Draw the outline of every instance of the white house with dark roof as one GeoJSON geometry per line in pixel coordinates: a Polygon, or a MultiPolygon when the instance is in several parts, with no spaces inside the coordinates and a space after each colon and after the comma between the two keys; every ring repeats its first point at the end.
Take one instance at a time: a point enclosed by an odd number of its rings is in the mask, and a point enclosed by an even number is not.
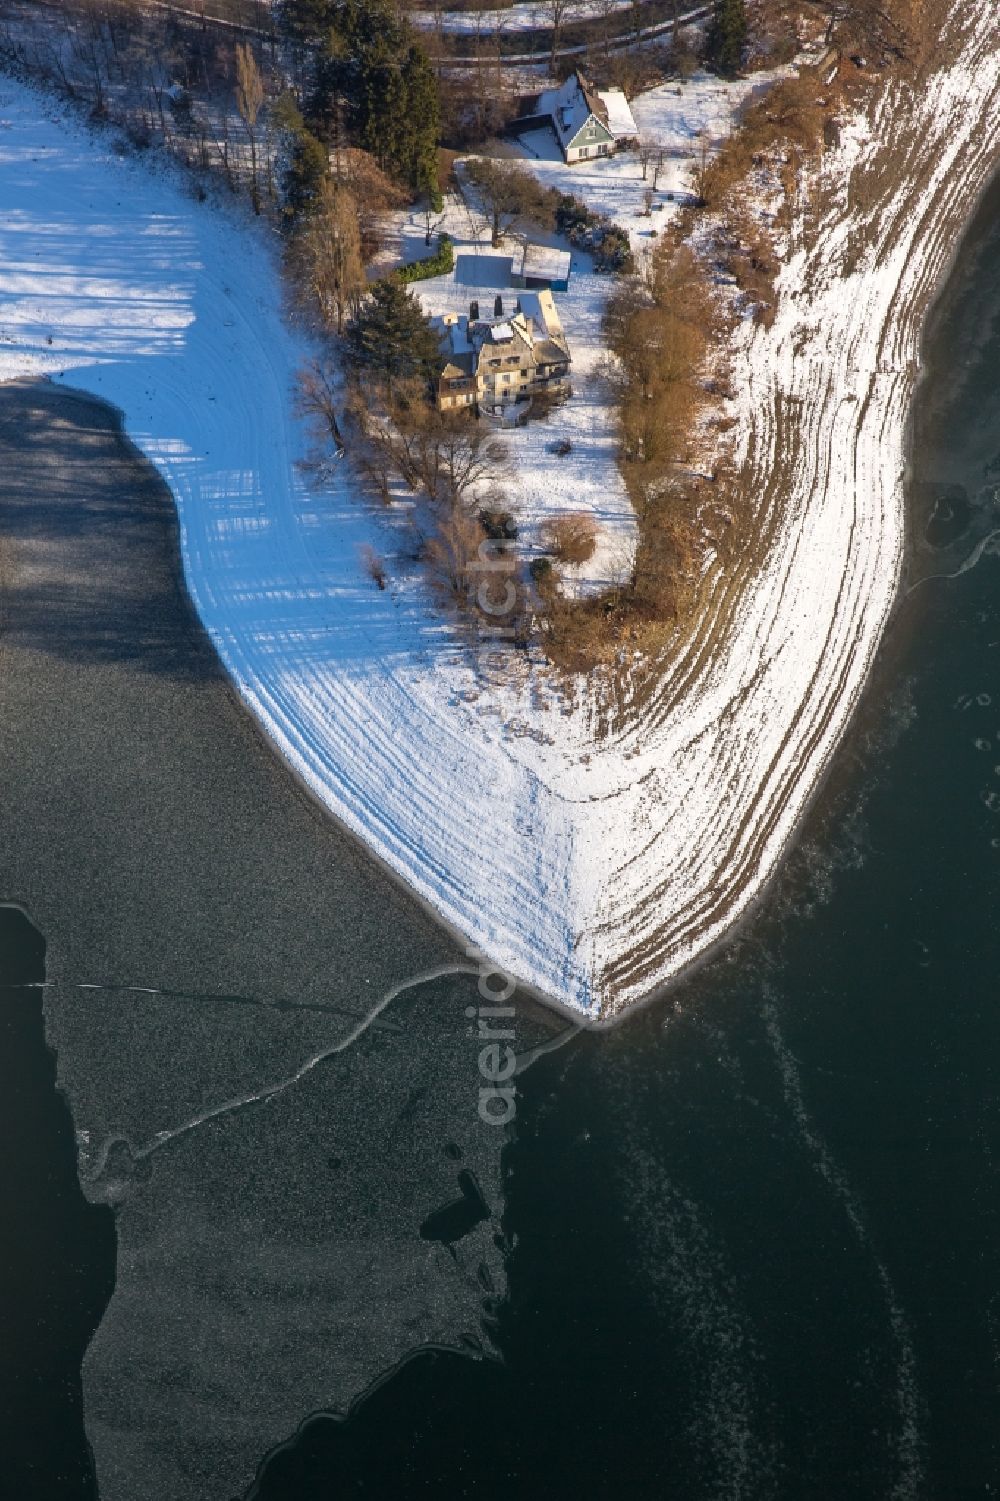
{"type": "Polygon", "coordinates": [[[567,163],[613,155],[620,141],[638,136],[638,130],[625,95],[620,89],[597,91],[578,69],[557,88],[545,91],[532,103],[531,116],[550,120],[562,153],[567,163]]]}

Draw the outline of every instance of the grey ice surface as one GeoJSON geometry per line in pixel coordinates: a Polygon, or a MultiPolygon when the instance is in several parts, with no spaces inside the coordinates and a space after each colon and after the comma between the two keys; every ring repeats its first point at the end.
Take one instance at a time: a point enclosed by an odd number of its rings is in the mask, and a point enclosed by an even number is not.
{"type": "MultiPolygon", "coordinates": [[[[478,1121],[476,1055],[465,1014],[475,982],[447,978],[404,993],[386,1012],[399,1030],[367,1030],[353,1045],[262,1102],[233,1108],[156,1147],[148,1157],[97,1180],[127,1196],[120,1210],[119,1286],[86,1359],[87,1428],[98,1453],[103,1497],[221,1498],[247,1486],[257,1460],[319,1406],[341,1410],[410,1351],[428,1343],[490,1354],[489,1329],[483,1327],[487,1290],[504,1291],[503,1259],[495,1241],[502,1209],[500,1155],[505,1133],[478,1121]],[[419,1234],[427,1215],[459,1197],[458,1172],[474,1173],[489,1213],[450,1249],[419,1234]]],[[[220,1048],[240,1049],[246,1026],[231,1011],[214,1023],[220,1048]]],[[[185,1030],[186,1014],[179,1008],[160,1014],[158,1030],[165,1044],[185,1030]]]]}
{"type": "MultiPolygon", "coordinates": [[[[245,1490],[262,1455],[316,1408],[342,1408],[409,1351],[430,1342],[489,1353],[485,1286],[503,1293],[503,1261],[498,1248],[503,1132],[479,1121],[477,1051],[464,1010],[477,1001],[475,976],[451,973],[422,983],[417,977],[470,964],[452,939],[305,795],[239,706],[182,592],[173,505],[160,481],[124,440],[108,408],[45,384],[0,388],[0,898],[21,903],[48,940],[47,1033],[79,1135],[84,1190],[118,1208],[117,1290],[84,1364],[85,1410],[104,1501],[216,1501],[245,1490]],[[489,1214],[450,1249],[419,1234],[426,1216],[454,1198],[459,1169],[474,1173],[489,1214]]],[[[555,1029],[537,1010],[518,1012],[518,1048],[536,1047],[555,1029]]]]}

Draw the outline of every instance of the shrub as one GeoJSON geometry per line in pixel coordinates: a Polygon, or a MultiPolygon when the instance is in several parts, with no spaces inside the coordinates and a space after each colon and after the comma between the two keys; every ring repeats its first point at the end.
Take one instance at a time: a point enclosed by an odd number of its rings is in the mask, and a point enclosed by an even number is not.
{"type": "Polygon", "coordinates": [[[589,209],[587,205],[573,195],[556,193],[554,199],[554,212],[556,227],[560,233],[565,234],[571,243],[588,252],[594,257],[596,269],[629,276],[634,270],[634,261],[627,233],[606,217],[589,209]]]}
{"type": "Polygon", "coordinates": [[[126,125],[126,135],[131,145],[138,151],[145,151],[152,145],[152,131],[147,120],[143,119],[131,121],[126,125]]]}
{"type": "Polygon", "coordinates": [[[557,559],[566,564],[581,564],[589,560],[596,550],[597,528],[593,516],[585,512],[571,512],[554,518],[546,524],[543,533],[545,544],[557,559]]]}
{"type": "Polygon", "coordinates": [[[601,234],[595,246],[595,262],[598,270],[606,270],[622,275],[632,275],[635,269],[634,259],[627,232],[615,225],[609,225],[601,234]]]}
{"type": "Polygon", "coordinates": [[[571,386],[566,385],[560,388],[552,389],[543,389],[532,394],[530,401],[530,417],[537,421],[546,421],[553,411],[564,404],[572,394],[571,386]]]}
{"type": "Polygon", "coordinates": [[[518,534],[518,528],[516,520],[509,511],[494,509],[484,509],[479,512],[479,521],[488,539],[492,541],[503,542],[516,541],[518,534]]]}
{"type": "Polygon", "coordinates": [[[361,560],[364,571],[380,590],[385,590],[387,586],[387,577],[384,560],[371,545],[365,544],[361,549],[361,560]]]}

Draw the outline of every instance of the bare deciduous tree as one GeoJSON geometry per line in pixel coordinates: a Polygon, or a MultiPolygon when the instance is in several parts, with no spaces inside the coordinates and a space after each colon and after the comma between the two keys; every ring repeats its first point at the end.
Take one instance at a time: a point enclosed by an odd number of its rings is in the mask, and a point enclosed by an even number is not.
{"type": "Polygon", "coordinates": [[[436,513],[463,508],[472,514],[493,495],[507,468],[507,447],[488,424],[480,421],[470,411],[440,412],[427,398],[426,386],[417,379],[395,381],[391,391],[381,383],[356,384],[350,398],[351,427],[360,440],[358,446],[364,469],[385,501],[389,499],[394,485],[403,484],[412,492],[422,495],[436,513]]]}
{"type": "Polygon", "coordinates": [[[470,566],[479,559],[479,549],[484,537],[482,525],[476,517],[470,515],[458,505],[444,510],[438,519],[434,533],[427,542],[426,555],[436,582],[460,603],[467,602],[481,576],[470,566]]]}
{"type": "Polygon", "coordinates": [[[373,487],[381,501],[387,505],[391,502],[393,485],[398,479],[395,438],[391,420],[383,408],[375,405],[359,387],[355,386],[349,390],[346,411],[350,421],[352,459],[359,470],[373,487]]]}
{"type": "Polygon", "coordinates": [[[703,204],[706,200],[706,192],[707,176],[711,161],[711,149],[708,134],[704,128],[697,132],[696,138],[698,145],[696,163],[693,173],[693,177],[696,194],[703,204]]]}
{"type": "Polygon", "coordinates": [[[361,236],[356,202],[349,189],[327,181],[321,188],[316,209],[305,221],[292,242],[289,257],[295,282],[318,313],[322,322],[342,334],[346,316],[355,306],[367,283],[361,253],[361,236]]]}
{"type": "Polygon", "coordinates": [[[342,456],[345,451],[345,445],[338,419],[338,413],[341,409],[342,395],[329,370],[317,359],[301,368],[296,377],[296,406],[299,413],[309,419],[321,438],[332,443],[338,456],[342,456]]]}
{"type": "Polygon", "coordinates": [[[365,571],[381,592],[387,588],[387,574],[384,559],[370,544],[364,544],[360,550],[361,563],[365,571]]]}
{"type": "Polygon", "coordinates": [[[578,564],[588,561],[595,553],[597,541],[597,527],[593,515],[587,512],[568,512],[549,520],[543,531],[543,539],[546,547],[561,562],[568,564],[578,564]]]}
{"type": "Polygon", "coordinates": [[[438,229],[444,221],[442,216],[437,213],[429,199],[426,199],[420,211],[424,229],[426,247],[431,245],[434,232],[438,229]]]}
{"type": "Polygon", "coordinates": [[[362,245],[362,258],[367,261],[376,253],[379,247],[386,211],[401,207],[409,201],[407,193],[389,178],[377,164],[373,156],[359,148],[344,147],[337,154],[333,167],[333,175],[336,183],[349,189],[356,205],[362,245]]]}
{"type": "Polygon", "coordinates": [[[394,406],[393,417],[395,456],[402,476],[413,490],[419,489],[435,506],[476,505],[483,497],[482,491],[496,486],[508,462],[506,445],[494,435],[492,429],[468,412],[443,413],[427,403],[422,391],[404,390],[394,406]]]}
{"type": "Polygon", "coordinates": [[[551,28],[551,41],[549,63],[549,73],[555,75],[556,62],[563,28],[567,15],[571,11],[572,0],[545,0],[542,8],[551,28]]]}
{"type": "Polygon", "coordinates": [[[510,161],[500,161],[487,158],[475,158],[466,165],[466,173],[482,201],[492,229],[492,246],[499,246],[506,230],[521,219],[533,220],[547,228],[552,221],[553,211],[549,196],[532,172],[510,161]]]}
{"type": "Polygon", "coordinates": [[[237,107],[247,133],[251,154],[251,192],[254,211],[260,213],[257,162],[257,125],[265,97],[263,81],[252,50],[248,44],[236,43],[236,85],[235,94],[237,107]]]}
{"type": "Polygon", "coordinates": [[[439,492],[451,504],[476,502],[484,486],[495,486],[507,465],[507,447],[501,440],[495,437],[490,429],[469,414],[461,413],[442,417],[436,440],[438,456],[439,492]]]}
{"type": "Polygon", "coordinates": [[[856,49],[888,54],[902,59],[906,55],[908,40],[903,9],[895,0],[805,0],[809,8],[820,13],[826,24],[826,42],[844,52],[856,49]]]}

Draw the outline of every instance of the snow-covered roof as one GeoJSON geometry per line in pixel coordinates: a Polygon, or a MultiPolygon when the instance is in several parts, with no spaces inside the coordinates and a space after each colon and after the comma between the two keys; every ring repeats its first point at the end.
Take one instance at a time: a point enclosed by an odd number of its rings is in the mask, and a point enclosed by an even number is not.
{"type": "Polygon", "coordinates": [[[638,136],[638,129],[625,94],[619,89],[610,89],[599,93],[599,97],[607,112],[607,127],[617,139],[638,136]]]}
{"type": "Polygon", "coordinates": [[[571,269],[571,257],[570,252],[529,242],[519,247],[512,256],[512,272],[515,276],[540,278],[551,280],[568,280],[571,269]]]}
{"type": "Polygon", "coordinates": [[[450,363],[444,374],[456,373],[454,367],[460,372],[468,373],[473,347],[469,339],[468,321],[457,314],[449,313],[431,318],[431,325],[439,335],[442,354],[450,363]]]}
{"type": "Polygon", "coordinates": [[[531,319],[552,338],[563,338],[563,330],[551,292],[544,289],[537,291],[527,291],[519,293],[518,300],[521,312],[525,317],[531,319]]]}
{"type": "MultiPolygon", "coordinates": [[[[464,314],[446,313],[430,320],[441,336],[441,350],[444,363],[440,378],[451,380],[474,373],[485,348],[522,344],[540,365],[570,361],[569,349],[551,292],[543,289],[536,292],[520,292],[517,311],[512,315],[491,320],[471,320],[464,314]]],[[[500,350],[500,354],[507,355],[510,350],[500,350]]]]}
{"type": "Polygon", "coordinates": [[[566,146],[577,136],[592,116],[605,128],[609,129],[607,122],[607,109],[601,96],[593,90],[581,72],[577,70],[557,88],[544,91],[538,98],[535,108],[538,114],[551,116],[556,133],[562,145],[566,146]]]}

